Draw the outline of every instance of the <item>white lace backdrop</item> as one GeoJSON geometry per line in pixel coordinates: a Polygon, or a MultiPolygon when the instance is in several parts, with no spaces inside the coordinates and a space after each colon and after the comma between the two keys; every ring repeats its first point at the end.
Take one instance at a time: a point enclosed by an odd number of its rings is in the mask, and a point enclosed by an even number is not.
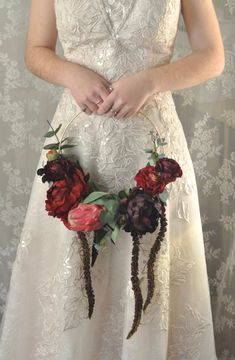
{"type": "MultiPolygon", "coordinates": [[[[178,113],[182,121],[196,172],[200,201],[212,305],[217,351],[220,360],[235,360],[235,284],[234,280],[235,258],[235,211],[234,207],[235,187],[235,46],[235,0],[214,1],[221,27],[226,53],[226,67],[222,75],[199,86],[174,93],[178,113]]],[[[50,120],[55,110],[61,89],[48,84],[30,74],[25,68],[23,56],[29,1],[15,0],[0,0],[0,116],[0,174],[0,223],[1,227],[0,256],[0,315],[3,313],[14,259],[27,207],[33,179],[43,142],[43,134],[48,130],[46,119],[50,120]]],[[[181,18],[175,49],[174,58],[180,57],[189,51],[186,33],[181,18]]]]}

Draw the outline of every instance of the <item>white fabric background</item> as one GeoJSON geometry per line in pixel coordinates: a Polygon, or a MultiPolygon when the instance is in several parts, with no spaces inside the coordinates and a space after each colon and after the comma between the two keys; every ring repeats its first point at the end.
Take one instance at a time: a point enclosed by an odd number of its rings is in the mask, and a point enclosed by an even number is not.
{"type": "MultiPolygon", "coordinates": [[[[221,27],[226,53],[226,67],[222,75],[199,86],[174,93],[178,113],[182,121],[196,172],[202,217],[214,323],[217,351],[220,360],[235,360],[235,289],[234,278],[235,256],[235,211],[234,207],[235,187],[235,121],[235,25],[235,0],[214,1],[221,27]]],[[[47,130],[47,121],[52,119],[61,89],[48,84],[30,74],[25,67],[23,57],[29,2],[17,0],[0,0],[0,116],[0,227],[1,234],[0,247],[0,316],[3,312],[11,274],[12,264],[15,258],[16,250],[26,211],[35,170],[43,142],[43,135],[47,130]]],[[[181,57],[189,51],[185,30],[181,20],[175,50],[175,58],[181,57]]]]}

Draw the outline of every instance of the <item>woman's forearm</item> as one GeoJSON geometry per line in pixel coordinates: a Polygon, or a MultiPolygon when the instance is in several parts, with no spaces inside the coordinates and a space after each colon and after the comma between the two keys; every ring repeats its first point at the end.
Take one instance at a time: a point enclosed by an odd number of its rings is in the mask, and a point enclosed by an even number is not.
{"type": "Polygon", "coordinates": [[[191,87],[199,84],[222,73],[224,66],[223,54],[217,54],[213,51],[205,50],[194,51],[190,54],[176,61],[163,65],[151,68],[146,70],[152,92],[158,92],[171,91],[191,87]]]}
{"type": "Polygon", "coordinates": [[[79,69],[79,64],[75,64],[59,57],[52,49],[44,47],[39,46],[35,46],[25,51],[25,62],[28,69],[34,74],[44,80],[54,84],[66,87],[69,87],[72,80],[73,74],[73,69],[75,66],[79,69]]]}

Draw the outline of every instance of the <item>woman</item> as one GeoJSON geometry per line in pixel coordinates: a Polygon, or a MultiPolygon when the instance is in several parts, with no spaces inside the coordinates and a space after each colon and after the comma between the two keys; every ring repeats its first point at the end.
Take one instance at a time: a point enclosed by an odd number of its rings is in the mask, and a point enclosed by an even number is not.
{"type": "MultiPolygon", "coordinates": [[[[51,83],[65,87],[51,124],[55,129],[61,122],[64,130],[68,124],[67,135],[78,141],[76,151],[83,168],[102,191],[116,192],[134,185],[134,174],[147,163],[144,148],[150,146],[149,131],[155,126],[160,136],[166,139],[165,154],[179,162],[184,175],[173,184],[167,204],[168,230],[158,254],[155,269],[156,291],[147,312],[143,315],[139,329],[130,339],[125,338],[132,322],[134,302],[130,279],[131,246],[130,235],[124,231],[120,233],[115,246],[110,243],[98,257],[92,271],[92,277],[96,299],[94,314],[91,319],[87,319],[87,303],[81,271],[80,243],[76,233],[69,231],[59,220],[48,216],[44,208],[46,188],[36,174],[33,185],[27,213],[13,269],[6,310],[4,314],[0,350],[0,359],[95,360],[108,360],[112,358],[121,360],[164,359],[187,360],[191,359],[216,360],[208,282],[198,199],[194,170],[183,130],[175,109],[171,94],[172,90],[190,87],[221,74],[224,66],[224,51],[219,28],[212,1],[184,0],[133,0],[127,1],[91,0],[32,0],[31,10],[25,56],[26,65],[34,74],[51,83]],[[190,54],[174,62],[170,62],[174,46],[180,12],[182,13],[192,50],[190,54]],[[54,52],[58,34],[64,51],[64,59],[54,52]]],[[[154,236],[146,235],[140,240],[140,279],[143,292],[146,287],[146,261],[154,236]]],[[[42,149],[39,165],[46,159],[42,149]]]]}

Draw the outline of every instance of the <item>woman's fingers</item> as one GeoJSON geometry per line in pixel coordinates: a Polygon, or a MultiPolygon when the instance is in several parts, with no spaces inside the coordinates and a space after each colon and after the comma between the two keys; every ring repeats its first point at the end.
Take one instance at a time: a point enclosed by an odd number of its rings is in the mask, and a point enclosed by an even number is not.
{"type": "Polygon", "coordinates": [[[107,115],[109,114],[110,116],[110,111],[113,106],[114,101],[114,97],[111,93],[106,99],[99,107],[98,112],[97,110],[97,114],[102,115],[107,115]]]}
{"type": "Polygon", "coordinates": [[[87,99],[85,105],[83,106],[86,106],[92,113],[94,112],[96,113],[99,108],[98,107],[95,103],[96,102],[91,101],[87,99]]]}
{"type": "Polygon", "coordinates": [[[122,118],[126,118],[128,114],[129,112],[130,114],[130,110],[128,106],[126,106],[128,105],[124,106],[119,110],[115,116],[115,118],[119,118],[118,119],[122,118]]]}

